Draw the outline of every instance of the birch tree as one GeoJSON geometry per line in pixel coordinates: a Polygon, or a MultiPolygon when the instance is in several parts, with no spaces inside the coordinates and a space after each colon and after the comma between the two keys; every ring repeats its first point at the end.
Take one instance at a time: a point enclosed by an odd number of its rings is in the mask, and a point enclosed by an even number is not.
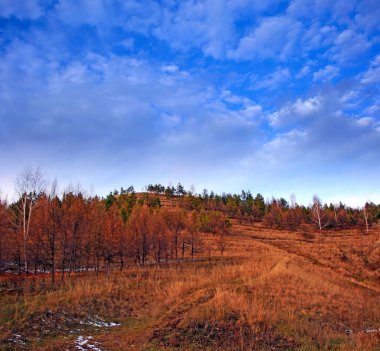
{"type": "Polygon", "coordinates": [[[18,223],[22,234],[24,268],[26,273],[28,274],[28,242],[30,229],[30,225],[34,208],[41,194],[44,193],[46,186],[46,182],[39,168],[25,168],[16,180],[16,192],[20,199],[17,207],[19,219],[18,223]]]}
{"type": "Polygon", "coordinates": [[[9,230],[9,219],[6,202],[2,199],[1,194],[1,188],[0,191],[0,272],[4,267],[6,262],[5,257],[6,252],[7,254],[7,242],[6,238],[9,230]]]}
{"type": "Polygon", "coordinates": [[[320,231],[325,227],[328,225],[328,221],[325,218],[324,213],[321,202],[318,196],[314,194],[313,198],[312,213],[312,219],[317,225],[320,231]]]}
{"type": "Polygon", "coordinates": [[[366,229],[366,233],[370,232],[369,231],[369,227],[368,223],[369,217],[368,207],[368,203],[366,203],[363,207],[362,209],[364,218],[365,219],[366,229]]]}

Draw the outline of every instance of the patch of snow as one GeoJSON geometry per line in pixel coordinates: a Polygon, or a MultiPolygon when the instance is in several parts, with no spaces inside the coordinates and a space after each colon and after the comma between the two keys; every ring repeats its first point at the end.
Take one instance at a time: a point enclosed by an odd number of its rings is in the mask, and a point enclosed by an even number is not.
{"type": "Polygon", "coordinates": [[[380,328],[378,329],[373,329],[367,328],[366,330],[365,328],[365,333],[380,333],[380,328]]]}
{"type": "Polygon", "coordinates": [[[99,347],[99,343],[94,341],[89,341],[94,338],[91,336],[86,337],[80,336],[76,339],[75,343],[76,349],[80,351],[92,350],[93,351],[105,351],[99,347]]]}
{"type": "Polygon", "coordinates": [[[351,335],[353,332],[353,330],[349,328],[345,329],[345,334],[347,335],[351,335]]]}
{"type": "MultiPolygon", "coordinates": [[[[365,330],[355,332],[356,333],[380,333],[380,327],[379,329],[373,328],[368,328],[364,329],[365,330]]],[[[345,329],[345,334],[348,335],[348,336],[353,334],[354,332],[352,329],[348,328],[345,329]]]]}
{"type": "Polygon", "coordinates": [[[112,322],[108,322],[98,316],[95,316],[95,318],[90,318],[86,321],[80,321],[80,325],[81,324],[91,325],[97,327],[114,327],[122,325],[119,323],[112,322]]]}
{"type": "Polygon", "coordinates": [[[22,345],[26,344],[26,339],[20,335],[18,334],[13,334],[11,338],[7,340],[10,342],[16,344],[22,344],[22,345]]]}
{"type": "Polygon", "coordinates": [[[88,324],[91,325],[98,327],[112,327],[119,326],[122,324],[111,322],[106,322],[101,320],[97,320],[95,321],[89,321],[88,324]]]}
{"type": "Polygon", "coordinates": [[[79,336],[76,340],[77,347],[78,346],[83,346],[90,340],[85,339],[83,336],[79,336]]]}

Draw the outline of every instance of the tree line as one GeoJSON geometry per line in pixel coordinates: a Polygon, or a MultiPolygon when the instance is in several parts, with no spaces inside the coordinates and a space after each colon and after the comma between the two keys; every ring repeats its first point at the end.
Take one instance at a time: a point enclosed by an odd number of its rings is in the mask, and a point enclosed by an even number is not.
{"type": "Polygon", "coordinates": [[[159,197],[148,193],[136,194],[133,187],[110,193],[107,197],[90,196],[78,189],[67,189],[58,195],[58,187],[55,181],[49,188],[38,170],[31,169],[24,172],[16,181],[18,199],[10,204],[0,199],[0,271],[13,271],[26,274],[44,272],[50,272],[53,284],[58,276],[62,279],[75,272],[92,270],[98,273],[101,269],[106,271],[117,268],[121,270],[129,264],[156,264],[183,259],[193,259],[202,252],[204,246],[199,234],[203,232],[209,232],[223,238],[228,232],[229,226],[222,214],[186,210],[178,206],[166,209],[161,207],[159,197]]]}
{"type": "Polygon", "coordinates": [[[252,195],[250,191],[243,191],[239,194],[217,194],[205,190],[200,194],[196,194],[193,188],[187,191],[180,183],[176,186],[148,185],[145,193],[136,193],[132,186],[111,192],[104,198],[97,196],[89,196],[79,189],[68,188],[59,195],[57,182],[53,182],[49,187],[38,169],[27,169],[17,178],[16,185],[17,199],[12,204],[0,199],[0,272],[10,270],[29,273],[50,272],[53,284],[59,275],[62,280],[73,272],[94,270],[97,274],[100,270],[108,270],[112,268],[124,269],[128,264],[156,264],[188,258],[193,259],[205,249],[200,233],[211,233],[217,236],[216,244],[222,255],[226,247],[225,237],[230,233],[232,222],[253,224],[258,221],[267,226],[279,229],[297,230],[305,225],[321,230],[344,229],[356,227],[368,232],[371,226],[380,216],[380,206],[368,202],[361,208],[354,209],[343,204],[322,204],[319,198],[315,196],[310,206],[298,205],[293,195],[289,204],[284,198],[267,200],[260,194],[252,195]],[[165,198],[170,205],[163,207],[161,203],[165,198]]]}
{"type": "MultiPolygon", "coordinates": [[[[256,222],[260,222],[269,227],[278,229],[297,230],[305,226],[314,227],[319,230],[337,230],[355,228],[368,232],[373,223],[380,218],[380,206],[372,202],[366,202],[361,208],[354,208],[346,205],[341,202],[337,203],[323,204],[318,196],[314,196],[310,205],[306,206],[297,203],[294,195],[291,195],[290,202],[283,198],[266,200],[259,192],[255,196],[249,191],[243,191],[239,194],[233,194],[223,193],[219,195],[204,189],[201,194],[195,194],[191,191],[185,192],[187,196],[177,196],[176,201],[183,208],[190,210],[196,210],[217,211],[229,218],[233,218],[239,222],[253,224],[256,222]]],[[[157,189],[160,185],[156,185],[152,189],[157,189]]],[[[153,187],[147,186],[148,191],[153,187]]],[[[159,193],[153,190],[152,193],[159,193]]]]}

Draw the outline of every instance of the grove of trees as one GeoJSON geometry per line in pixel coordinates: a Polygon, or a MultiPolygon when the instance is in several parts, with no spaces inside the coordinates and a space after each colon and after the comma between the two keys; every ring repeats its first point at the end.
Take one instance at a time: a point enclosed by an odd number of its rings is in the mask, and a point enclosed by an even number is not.
{"type": "Polygon", "coordinates": [[[206,190],[196,195],[194,190],[186,191],[180,183],[176,186],[148,185],[147,192],[137,194],[132,186],[114,191],[104,198],[89,195],[78,189],[68,188],[60,194],[55,181],[49,187],[38,169],[28,169],[16,181],[17,200],[10,204],[0,198],[0,272],[9,270],[20,273],[50,272],[52,282],[79,271],[119,269],[123,270],[129,264],[157,264],[185,259],[194,259],[204,248],[200,233],[210,233],[217,236],[216,242],[222,256],[226,247],[225,237],[230,234],[232,222],[253,224],[260,221],[263,225],[279,229],[296,230],[305,225],[321,230],[336,230],[356,227],[367,232],[375,220],[380,219],[380,206],[367,202],[364,207],[354,209],[341,204],[323,204],[316,196],[309,207],[297,204],[293,195],[290,204],[284,198],[267,200],[260,194],[253,195],[248,191],[243,191],[239,194],[216,194],[206,190]],[[162,201],[169,201],[172,206],[162,206],[162,201]]]}

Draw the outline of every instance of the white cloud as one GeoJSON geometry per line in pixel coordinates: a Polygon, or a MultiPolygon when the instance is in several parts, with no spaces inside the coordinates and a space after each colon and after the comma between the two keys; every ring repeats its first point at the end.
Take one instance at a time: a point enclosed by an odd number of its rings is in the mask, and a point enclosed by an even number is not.
{"type": "Polygon", "coordinates": [[[304,66],[298,73],[297,72],[296,79],[301,79],[308,75],[310,72],[310,67],[308,65],[304,66]]]}
{"type": "Polygon", "coordinates": [[[301,116],[308,116],[320,110],[321,108],[321,103],[320,98],[316,97],[314,98],[310,98],[306,100],[297,99],[297,101],[293,104],[293,108],[296,113],[301,116]]]}
{"type": "Polygon", "coordinates": [[[291,79],[291,75],[288,68],[277,68],[274,72],[262,78],[254,78],[253,80],[252,89],[256,90],[259,89],[267,89],[272,90],[277,89],[283,84],[290,81],[291,79]]]}
{"type": "Polygon", "coordinates": [[[357,13],[355,16],[355,24],[360,28],[364,30],[368,33],[374,32],[380,29],[380,24],[379,20],[380,16],[380,9],[379,4],[377,0],[366,0],[362,1],[358,1],[356,5],[357,7],[357,13]]]}
{"type": "Polygon", "coordinates": [[[249,120],[258,117],[262,114],[262,107],[259,105],[250,105],[237,112],[249,120]]]}
{"type": "Polygon", "coordinates": [[[248,1],[233,2],[208,0],[203,2],[196,2],[188,1],[180,2],[176,9],[165,8],[163,12],[162,21],[153,28],[153,34],[160,39],[165,40],[173,47],[180,50],[186,51],[194,47],[201,49],[206,56],[210,56],[216,58],[224,58],[227,47],[234,42],[236,35],[234,21],[240,16],[241,10],[248,7],[248,1]]]}
{"type": "Polygon", "coordinates": [[[380,66],[373,66],[375,67],[371,67],[365,72],[360,75],[361,77],[360,82],[363,84],[372,84],[379,83],[380,81],[380,66]]]}
{"type": "Polygon", "coordinates": [[[231,91],[227,90],[223,90],[221,96],[222,100],[232,104],[246,104],[250,100],[245,97],[241,97],[234,94],[231,91]]]}
{"type": "Polygon", "coordinates": [[[321,98],[317,96],[317,97],[310,98],[305,100],[298,99],[292,104],[288,104],[283,107],[279,110],[269,115],[269,119],[272,126],[276,128],[284,126],[295,122],[301,119],[308,118],[314,115],[319,112],[323,109],[323,104],[321,98]]]}
{"type": "Polygon", "coordinates": [[[380,102],[375,102],[375,103],[368,107],[365,111],[370,114],[375,114],[380,112],[380,102]]]}
{"type": "Polygon", "coordinates": [[[370,117],[362,117],[357,120],[356,121],[357,125],[361,127],[366,127],[374,123],[374,118],[370,117]]]}
{"type": "Polygon", "coordinates": [[[286,133],[281,133],[276,135],[272,140],[268,142],[263,144],[262,147],[258,153],[259,156],[269,162],[273,165],[284,165],[284,162],[287,162],[292,159],[293,152],[297,145],[301,144],[303,140],[307,138],[307,132],[303,130],[294,129],[286,133]]]}
{"type": "Polygon", "coordinates": [[[345,63],[350,62],[366,53],[367,51],[372,45],[371,43],[365,35],[357,32],[352,29],[346,29],[338,35],[335,39],[334,44],[335,46],[330,49],[330,54],[331,58],[340,63],[345,63]]]}
{"type": "MultiPolygon", "coordinates": [[[[281,159],[291,160],[292,164],[305,166],[310,162],[311,167],[321,161],[328,172],[328,168],[334,164],[344,169],[352,165],[356,170],[362,164],[373,162],[379,157],[380,141],[378,134],[380,123],[375,117],[352,117],[340,108],[346,106],[341,100],[343,94],[332,94],[327,91],[322,95],[304,100],[299,99],[291,104],[287,104],[277,111],[269,115],[269,121],[274,128],[288,129],[290,132],[280,133],[272,140],[267,143],[270,147],[265,149],[270,154],[270,150],[281,159]],[[275,153],[276,148],[284,151],[275,153]],[[298,131],[294,134],[290,133],[298,131]]],[[[333,172],[337,171],[332,166],[333,172]]],[[[285,162],[277,161],[281,164],[285,162]]]]}
{"type": "Polygon", "coordinates": [[[356,90],[349,90],[347,93],[343,94],[343,95],[340,99],[340,101],[344,103],[348,103],[352,102],[358,98],[359,92],[356,90]]]}
{"type": "Polygon", "coordinates": [[[258,25],[254,28],[252,30],[250,34],[240,39],[239,43],[236,50],[230,50],[228,56],[234,59],[253,59],[258,58],[260,59],[275,58],[282,60],[287,59],[294,51],[302,29],[302,23],[294,21],[289,18],[280,16],[278,17],[270,17],[261,19],[258,25]]]}
{"type": "Polygon", "coordinates": [[[340,71],[338,67],[330,65],[328,65],[323,68],[322,68],[313,74],[313,81],[317,82],[318,81],[327,82],[325,81],[330,81],[339,75],[340,71]]]}
{"type": "MultiPolygon", "coordinates": [[[[366,71],[362,72],[356,77],[360,82],[361,84],[365,85],[376,84],[380,82],[380,55],[376,55],[372,60],[369,66],[369,67],[366,71]]],[[[374,106],[376,105],[375,103],[374,106]]]]}
{"type": "Polygon", "coordinates": [[[371,63],[372,66],[376,66],[380,65],[380,54],[378,54],[373,60],[371,63]]]}
{"type": "Polygon", "coordinates": [[[170,73],[174,73],[178,72],[179,69],[178,66],[174,65],[166,65],[166,66],[161,67],[162,71],[170,73]]]}
{"type": "Polygon", "coordinates": [[[10,26],[3,32],[0,66],[0,157],[8,170],[15,170],[26,160],[70,177],[81,172],[83,183],[90,184],[101,164],[109,183],[101,182],[106,189],[124,182],[166,182],[167,178],[212,184],[220,182],[227,186],[235,181],[239,186],[255,184],[259,191],[266,182],[270,191],[287,177],[288,187],[297,186],[298,174],[311,179],[319,172],[327,178],[332,174],[347,174],[356,167],[378,170],[380,125],[378,121],[379,104],[376,84],[380,81],[380,56],[375,56],[366,71],[350,80],[352,74],[362,62],[356,59],[367,49],[378,44],[378,38],[367,33],[380,26],[375,20],[377,7],[355,14],[365,1],[356,4],[354,9],[343,1],[316,0],[292,1],[287,11],[275,1],[221,0],[166,2],[68,0],[56,2],[42,14],[37,1],[0,1],[0,14],[7,17],[36,19],[41,17],[42,26],[33,26],[14,35],[10,26]],[[319,84],[337,76],[341,84],[319,84]],[[292,78],[309,78],[298,82],[292,78]],[[232,60],[248,60],[238,64],[232,60]],[[371,20],[367,27],[362,21],[371,20]],[[273,106],[279,106],[274,113],[273,106]]]}
{"type": "Polygon", "coordinates": [[[221,97],[221,91],[202,78],[188,75],[184,78],[182,70],[147,61],[124,57],[89,54],[80,63],[75,61],[63,66],[53,59],[40,60],[38,52],[20,43],[16,46],[9,47],[13,54],[4,55],[0,64],[1,98],[0,118],[2,125],[0,132],[0,158],[6,161],[8,170],[14,170],[18,163],[30,162],[51,169],[53,173],[64,165],[66,174],[76,174],[85,168],[88,174],[80,180],[86,184],[91,184],[91,176],[101,162],[105,167],[121,174],[134,167],[136,173],[152,174],[152,170],[162,168],[161,174],[168,174],[164,164],[175,164],[178,169],[175,180],[188,177],[190,164],[193,169],[191,174],[209,169],[211,159],[215,169],[228,162],[238,162],[237,155],[252,149],[252,139],[260,140],[259,126],[262,107],[243,97],[240,106],[228,107],[221,97]],[[24,66],[19,65],[27,52],[28,63],[24,66]],[[6,157],[6,151],[11,148],[13,161],[6,157]],[[29,89],[20,89],[20,77],[24,77],[21,85],[29,89]],[[39,73],[41,69],[45,70],[43,76],[39,73]]]}

